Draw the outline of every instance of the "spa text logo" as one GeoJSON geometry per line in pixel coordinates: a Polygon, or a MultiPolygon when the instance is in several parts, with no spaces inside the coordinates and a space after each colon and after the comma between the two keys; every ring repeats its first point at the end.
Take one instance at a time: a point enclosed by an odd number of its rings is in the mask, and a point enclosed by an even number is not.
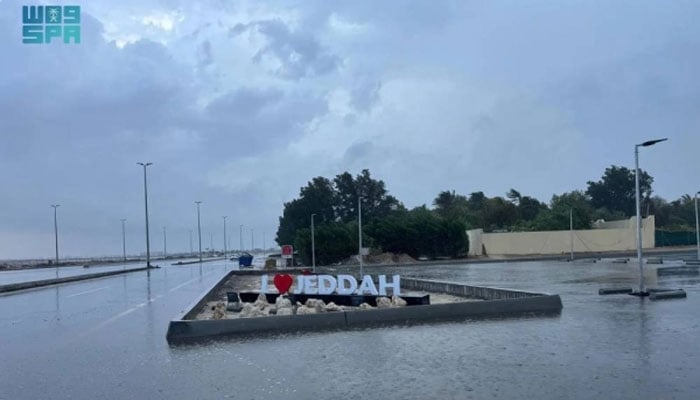
{"type": "Polygon", "coordinates": [[[32,44],[51,43],[52,39],[57,38],[62,38],[63,43],[80,43],[81,38],[80,21],[80,6],[73,5],[69,6],[47,5],[49,6],[22,6],[22,23],[23,43],[28,44],[32,44]]]}

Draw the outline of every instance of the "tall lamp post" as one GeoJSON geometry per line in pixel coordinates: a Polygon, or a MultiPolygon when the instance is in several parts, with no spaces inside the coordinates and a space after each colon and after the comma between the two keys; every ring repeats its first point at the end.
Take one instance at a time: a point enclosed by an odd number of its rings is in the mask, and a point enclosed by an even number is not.
{"type": "Polygon", "coordinates": [[[251,250],[252,252],[255,248],[254,241],[254,228],[251,228],[251,250]]]}
{"type": "Polygon", "coordinates": [[[222,216],[223,222],[224,232],[223,230],[224,238],[224,258],[226,261],[227,255],[227,247],[226,228],[226,222],[227,216],[222,216]]]}
{"type": "Polygon", "coordinates": [[[192,230],[189,230],[189,238],[190,256],[191,256],[193,252],[192,237],[192,230]]]}
{"type": "Polygon", "coordinates": [[[54,220],[55,242],[55,263],[57,268],[58,268],[59,260],[58,239],[57,217],[57,208],[61,206],[58,204],[54,204],[50,206],[54,209],[54,220]]]}
{"type": "Polygon", "coordinates": [[[570,260],[573,261],[574,259],[574,243],[573,222],[573,208],[570,208],[570,222],[570,260]]]}
{"type": "Polygon", "coordinates": [[[637,259],[639,267],[640,279],[638,292],[633,294],[640,296],[646,296],[650,293],[646,292],[644,281],[642,255],[642,233],[640,205],[640,174],[638,158],[639,151],[639,147],[647,147],[667,140],[667,138],[659,139],[647,141],[640,144],[635,145],[635,199],[636,207],[637,249],[637,259]]]}
{"type": "Polygon", "coordinates": [[[243,250],[243,242],[242,233],[242,229],[244,225],[242,224],[240,225],[239,226],[239,241],[240,239],[239,248],[239,252],[242,252],[243,250]]]}
{"type": "Polygon", "coordinates": [[[167,238],[166,227],[163,227],[163,241],[164,239],[163,247],[164,251],[163,249],[164,259],[168,258],[167,257],[167,238]]]}
{"type": "Polygon", "coordinates": [[[359,246],[359,250],[360,272],[360,280],[364,276],[363,271],[363,265],[362,242],[362,230],[361,207],[361,198],[362,197],[358,196],[358,226],[359,246]]]}
{"type": "Polygon", "coordinates": [[[139,162],[137,164],[143,166],[144,184],[144,190],[145,212],[146,239],[146,255],[147,267],[149,268],[151,267],[150,260],[150,245],[149,230],[148,207],[147,182],[147,167],[153,164],[150,162],[143,163],[139,162]]]}
{"type": "Polygon", "coordinates": [[[201,264],[202,260],[202,253],[201,234],[200,213],[200,205],[203,201],[195,201],[195,202],[197,209],[197,216],[198,236],[199,261],[201,264]]]}
{"type": "Polygon", "coordinates": [[[125,238],[125,223],[126,219],[121,219],[122,234],[123,254],[123,261],[127,262],[126,261],[127,259],[126,257],[125,238]]]}
{"type": "Polygon", "coordinates": [[[695,193],[695,209],[696,235],[697,255],[697,259],[700,260],[700,227],[698,213],[698,194],[700,194],[700,191],[699,191],[695,193]]]}
{"type": "Polygon", "coordinates": [[[311,214],[311,229],[312,259],[312,268],[314,273],[316,272],[315,269],[315,242],[314,221],[314,216],[317,214],[311,214]]]}

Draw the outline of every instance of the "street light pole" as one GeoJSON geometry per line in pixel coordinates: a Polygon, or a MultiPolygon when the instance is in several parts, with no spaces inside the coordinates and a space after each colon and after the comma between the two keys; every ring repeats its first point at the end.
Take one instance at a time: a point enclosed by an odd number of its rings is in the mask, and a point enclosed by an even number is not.
{"type": "Polygon", "coordinates": [[[58,239],[57,217],[57,208],[61,206],[58,204],[51,205],[51,206],[54,210],[54,220],[55,242],[55,263],[57,268],[58,268],[59,260],[58,239]]]}
{"type": "Polygon", "coordinates": [[[202,260],[202,255],[201,238],[201,234],[200,213],[200,205],[203,201],[195,201],[195,202],[197,209],[197,219],[198,233],[199,253],[199,261],[201,264],[202,260]]]}
{"type": "Polygon", "coordinates": [[[227,247],[226,228],[226,222],[227,216],[223,216],[222,219],[223,219],[224,229],[223,233],[224,235],[224,259],[228,258],[227,257],[227,247]]]}
{"type": "Polygon", "coordinates": [[[647,147],[666,140],[667,138],[652,140],[635,145],[635,189],[636,221],[637,235],[636,233],[637,245],[637,258],[640,276],[639,289],[638,296],[647,296],[648,294],[645,288],[643,271],[642,250],[642,224],[640,208],[640,174],[638,158],[639,151],[639,147],[647,147]]]}
{"type": "Polygon", "coordinates": [[[192,235],[192,231],[190,228],[189,233],[189,238],[190,256],[191,256],[193,252],[192,235]]]}
{"type": "Polygon", "coordinates": [[[164,259],[168,258],[167,257],[167,238],[166,227],[163,227],[163,236],[164,244],[163,242],[164,249],[163,253],[164,255],[164,259]]]}
{"type": "Polygon", "coordinates": [[[127,260],[126,256],[125,239],[125,223],[126,219],[121,219],[122,234],[123,254],[123,261],[125,261],[127,260]]]}
{"type": "Polygon", "coordinates": [[[251,228],[251,250],[252,252],[255,248],[254,243],[254,228],[251,228]]]}
{"type": "Polygon", "coordinates": [[[363,271],[363,266],[362,243],[362,230],[361,207],[361,198],[362,197],[358,196],[358,225],[359,247],[360,270],[360,280],[364,276],[363,271]]]}
{"type": "Polygon", "coordinates": [[[699,190],[695,195],[695,209],[696,231],[696,237],[697,253],[697,257],[699,261],[700,259],[700,226],[698,216],[698,194],[700,194],[699,190]]]}
{"type": "Polygon", "coordinates": [[[312,252],[312,268],[314,273],[316,272],[315,257],[315,242],[314,221],[314,216],[317,214],[311,214],[311,232],[312,252]]]}
{"type": "Polygon", "coordinates": [[[242,233],[242,229],[244,225],[242,224],[240,225],[239,226],[239,241],[240,239],[239,248],[239,252],[242,252],[243,250],[243,242],[242,233]]]}
{"type": "Polygon", "coordinates": [[[571,245],[570,260],[573,261],[574,259],[574,242],[573,221],[573,208],[570,208],[570,247],[571,245]]]}
{"type": "Polygon", "coordinates": [[[151,267],[150,260],[150,245],[149,230],[148,207],[147,182],[147,167],[153,164],[149,162],[144,163],[139,162],[137,164],[143,166],[144,182],[144,190],[145,212],[146,239],[146,255],[147,267],[149,268],[151,267]]]}

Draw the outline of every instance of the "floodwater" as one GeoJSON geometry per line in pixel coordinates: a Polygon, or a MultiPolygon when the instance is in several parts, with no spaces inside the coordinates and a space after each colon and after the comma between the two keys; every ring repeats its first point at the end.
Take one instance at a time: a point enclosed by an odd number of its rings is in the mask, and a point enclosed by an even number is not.
{"type": "Polygon", "coordinates": [[[683,287],[689,298],[654,302],[627,295],[598,296],[599,287],[636,284],[636,266],[582,261],[576,262],[535,262],[366,269],[372,273],[388,273],[561,294],[564,308],[559,316],[474,320],[422,325],[228,339],[193,345],[169,347],[165,341],[166,323],[231,268],[223,263],[163,268],[148,275],[137,273],[124,277],[95,280],[92,285],[115,287],[87,294],[82,303],[72,303],[77,293],[90,293],[90,286],[60,286],[61,294],[49,289],[0,298],[0,328],[7,336],[0,344],[0,399],[35,398],[85,398],[214,399],[378,398],[401,399],[501,399],[506,398],[569,399],[697,399],[700,392],[700,277],[679,276],[650,281],[650,286],[683,287]],[[35,304],[44,312],[37,318],[22,318],[21,304],[35,304]],[[61,320],[50,308],[55,294],[61,320]]]}

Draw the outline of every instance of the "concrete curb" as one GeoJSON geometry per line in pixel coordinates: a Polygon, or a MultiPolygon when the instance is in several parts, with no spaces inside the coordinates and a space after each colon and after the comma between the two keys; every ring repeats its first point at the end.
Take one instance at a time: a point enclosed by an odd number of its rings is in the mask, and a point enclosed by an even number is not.
{"type": "Polygon", "coordinates": [[[104,277],[112,276],[126,273],[142,271],[150,269],[146,267],[141,268],[129,269],[90,274],[80,275],[68,277],[25,282],[10,284],[0,285],[0,293],[12,292],[29,289],[60,284],[104,277]]]}
{"type": "Polygon", "coordinates": [[[176,319],[170,322],[166,336],[169,343],[174,344],[209,339],[214,337],[250,334],[346,329],[365,326],[445,320],[462,320],[472,318],[494,317],[518,315],[530,313],[555,314],[561,313],[562,305],[561,296],[504,289],[472,286],[446,282],[402,278],[402,287],[440,292],[464,297],[481,298],[485,301],[451,303],[366,310],[331,312],[316,314],[213,320],[193,320],[206,303],[214,299],[220,289],[237,271],[230,271],[176,319]]]}

